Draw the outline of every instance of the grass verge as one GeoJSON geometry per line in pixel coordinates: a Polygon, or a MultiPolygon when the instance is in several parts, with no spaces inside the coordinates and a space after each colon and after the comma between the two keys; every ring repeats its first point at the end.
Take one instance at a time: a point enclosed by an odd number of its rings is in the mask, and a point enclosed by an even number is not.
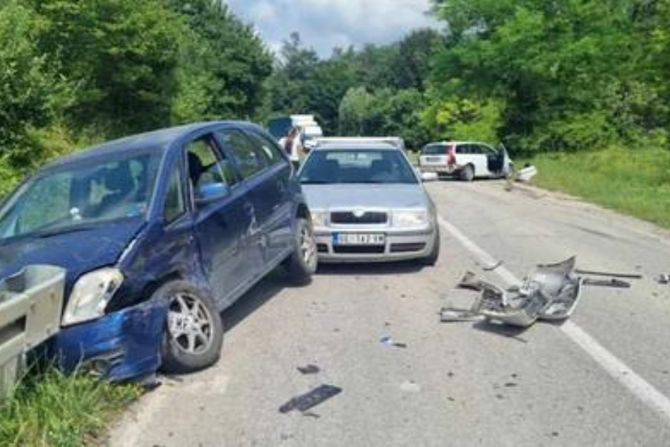
{"type": "Polygon", "coordinates": [[[17,388],[0,409],[0,446],[80,446],[99,443],[101,435],[116,415],[130,403],[139,397],[140,389],[133,385],[113,385],[91,377],[81,376],[67,376],[55,369],[51,369],[46,372],[38,374],[30,374],[17,388]]]}
{"type": "Polygon", "coordinates": [[[582,198],[593,203],[655,223],[670,229],[670,151],[662,148],[627,149],[616,147],[606,149],[589,152],[542,154],[526,161],[537,166],[538,174],[533,181],[535,185],[551,190],[562,191],[582,198]]]}

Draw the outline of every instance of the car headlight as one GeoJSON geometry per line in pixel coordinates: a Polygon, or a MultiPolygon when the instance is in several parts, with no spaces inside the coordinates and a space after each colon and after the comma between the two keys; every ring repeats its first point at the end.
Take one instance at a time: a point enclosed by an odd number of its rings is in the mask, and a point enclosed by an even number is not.
{"type": "Polygon", "coordinates": [[[98,318],[104,315],[106,305],[121,285],[124,279],[122,274],[117,268],[104,268],[87,273],[80,277],[75,284],[64,312],[61,323],[64,327],[70,325],[98,318]]]}
{"type": "Polygon", "coordinates": [[[398,227],[414,227],[423,226],[427,225],[429,221],[428,214],[426,210],[403,210],[393,212],[393,226],[398,227]]]}
{"type": "Polygon", "coordinates": [[[313,211],[312,209],[311,214],[313,226],[313,227],[317,228],[322,227],[326,227],[327,225],[327,214],[329,213],[322,211],[313,211]]]}

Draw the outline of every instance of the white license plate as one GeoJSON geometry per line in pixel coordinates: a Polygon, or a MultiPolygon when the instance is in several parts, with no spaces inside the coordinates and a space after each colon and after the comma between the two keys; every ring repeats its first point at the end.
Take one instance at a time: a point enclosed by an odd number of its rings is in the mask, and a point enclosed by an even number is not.
{"type": "Polygon", "coordinates": [[[333,245],[385,245],[385,234],[374,234],[352,233],[335,233],[333,236],[333,245]]]}

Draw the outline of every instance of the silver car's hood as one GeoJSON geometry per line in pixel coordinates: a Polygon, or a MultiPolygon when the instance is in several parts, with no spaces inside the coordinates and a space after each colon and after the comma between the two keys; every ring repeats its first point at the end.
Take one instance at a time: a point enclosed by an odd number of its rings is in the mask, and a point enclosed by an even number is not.
{"type": "Polygon", "coordinates": [[[388,185],[376,184],[344,184],[322,185],[308,185],[301,185],[309,207],[314,210],[369,208],[382,208],[386,209],[403,208],[429,208],[429,199],[421,184],[392,184],[388,185]]]}

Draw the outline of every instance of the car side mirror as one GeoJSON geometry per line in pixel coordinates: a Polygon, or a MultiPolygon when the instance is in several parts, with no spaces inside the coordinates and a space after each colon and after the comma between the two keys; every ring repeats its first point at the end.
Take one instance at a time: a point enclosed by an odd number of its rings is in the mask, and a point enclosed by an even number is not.
{"type": "Polygon", "coordinates": [[[208,184],[202,185],[197,188],[195,200],[197,205],[205,205],[212,202],[223,198],[227,196],[230,192],[229,186],[224,183],[212,183],[208,184]]]}
{"type": "Polygon", "coordinates": [[[422,173],[421,174],[421,178],[422,182],[428,182],[437,181],[438,179],[438,174],[434,172],[424,172],[422,173]]]}

